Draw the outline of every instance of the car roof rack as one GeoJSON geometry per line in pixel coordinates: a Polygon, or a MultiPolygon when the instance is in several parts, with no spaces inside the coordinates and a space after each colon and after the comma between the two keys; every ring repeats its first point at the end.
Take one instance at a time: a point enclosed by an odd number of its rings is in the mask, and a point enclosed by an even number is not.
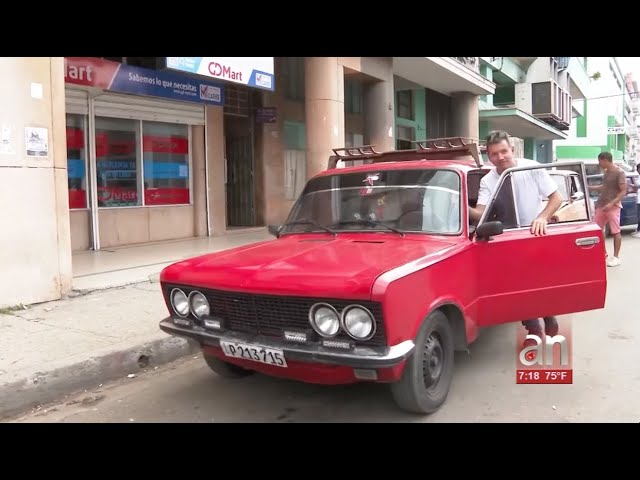
{"type": "Polygon", "coordinates": [[[368,163],[419,160],[429,159],[431,157],[438,159],[453,160],[468,160],[470,155],[477,167],[481,168],[484,164],[481,157],[479,142],[477,140],[465,137],[444,137],[411,142],[417,146],[413,149],[382,151],[375,150],[375,145],[365,145],[353,147],[345,147],[332,149],[334,155],[329,156],[328,169],[336,168],[338,161],[364,161],[368,163]]]}

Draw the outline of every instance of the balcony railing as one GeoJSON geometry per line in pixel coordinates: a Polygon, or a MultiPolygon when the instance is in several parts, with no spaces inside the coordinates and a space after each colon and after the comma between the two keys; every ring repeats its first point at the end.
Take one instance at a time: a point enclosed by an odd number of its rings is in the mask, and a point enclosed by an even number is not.
{"type": "Polygon", "coordinates": [[[468,68],[480,74],[480,57],[452,57],[460,63],[464,65],[468,68]]]}

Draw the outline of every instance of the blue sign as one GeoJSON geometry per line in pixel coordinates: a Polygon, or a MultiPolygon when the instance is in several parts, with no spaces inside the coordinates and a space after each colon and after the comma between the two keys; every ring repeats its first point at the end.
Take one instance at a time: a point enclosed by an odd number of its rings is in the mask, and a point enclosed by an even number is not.
{"type": "Polygon", "coordinates": [[[79,178],[81,179],[84,178],[85,172],[85,164],[84,160],[80,159],[67,159],[68,171],[68,177],[76,179],[79,178]]]}
{"type": "Polygon", "coordinates": [[[223,85],[166,71],[156,71],[125,65],[121,65],[116,72],[110,87],[110,91],[160,97],[169,99],[216,105],[223,105],[223,85]]]}
{"type": "Polygon", "coordinates": [[[109,61],[95,57],[65,57],[65,82],[84,86],[100,88],[108,91],[150,96],[219,106],[224,104],[223,85],[200,77],[191,76],[167,70],[154,70],[131,66],[109,61]]]}
{"type": "Polygon", "coordinates": [[[144,160],[144,176],[145,180],[156,179],[188,179],[188,164],[184,163],[166,162],[155,162],[151,160],[144,160]]]}

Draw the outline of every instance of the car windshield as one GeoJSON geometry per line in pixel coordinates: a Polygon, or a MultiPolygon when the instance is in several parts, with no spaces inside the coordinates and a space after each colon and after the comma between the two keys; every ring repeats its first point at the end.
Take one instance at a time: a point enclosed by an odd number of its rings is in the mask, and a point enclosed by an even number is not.
{"type": "Polygon", "coordinates": [[[444,169],[401,169],[342,173],[314,178],[308,182],[292,210],[281,232],[286,233],[309,231],[324,231],[328,228],[331,232],[352,231],[380,231],[392,233],[415,232],[442,234],[458,234],[461,229],[460,177],[456,172],[444,169]]]}

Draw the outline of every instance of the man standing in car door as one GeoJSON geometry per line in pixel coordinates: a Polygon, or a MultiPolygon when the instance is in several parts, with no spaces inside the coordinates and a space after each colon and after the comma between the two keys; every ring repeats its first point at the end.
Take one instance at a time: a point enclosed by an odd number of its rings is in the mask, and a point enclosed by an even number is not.
{"type": "MultiPolygon", "coordinates": [[[[522,171],[519,175],[515,190],[520,219],[523,225],[530,225],[530,231],[534,236],[546,235],[549,218],[555,213],[563,201],[556,184],[545,169],[532,170],[522,171]],[[547,206],[542,203],[542,198],[548,198],[547,206]]],[[[534,161],[514,158],[514,148],[507,132],[501,131],[490,132],[486,140],[487,154],[490,161],[496,168],[482,178],[476,208],[469,207],[470,217],[476,221],[480,219],[496,187],[501,174],[507,169],[518,166],[537,165],[534,161]]],[[[541,338],[543,337],[539,319],[522,320],[523,325],[529,334],[536,335],[541,338]]],[[[556,317],[543,317],[545,328],[545,334],[549,336],[557,335],[559,327],[556,317]]],[[[536,343],[528,338],[524,343],[525,347],[536,343]]]]}
{"type": "Polygon", "coordinates": [[[613,162],[612,156],[610,152],[601,152],[598,156],[598,162],[601,168],[604,170],[603,181],[601,185],[589,187],[590,190],[600,192],[599,197],[595,204],[595,220],[602,229],[608,224],[610,233],[614,239],[614,248],[613,257],[607,256],[607,266],[612,267],[621,265],[619,254],[621,247],[621,242],[620,217],[622,206],[621,202],[627,191],[627,184],[625,172],[613,162]]]}

